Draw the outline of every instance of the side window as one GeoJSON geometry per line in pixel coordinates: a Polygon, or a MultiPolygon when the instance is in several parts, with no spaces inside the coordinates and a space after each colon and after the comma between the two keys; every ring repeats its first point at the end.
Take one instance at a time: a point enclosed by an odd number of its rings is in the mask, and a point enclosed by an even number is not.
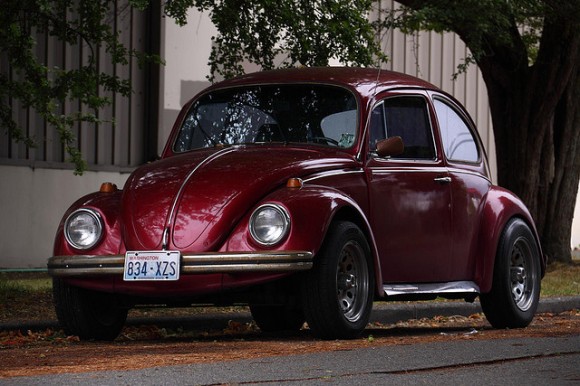
{"type": "Polygon", "coordinates": [[[370,150],[375,152],[377,142],[386,138],[385,124],[384,113],[384,107],[382,102],[374,108],[371,114],[370,123],[370,150]]]}
{"type": "Polygon", "coordinates": [[[468,162],[477,162],[479,159],[479,153],[473,136],[468,126],[458,113],[448,105],[440,100],[435,99],[434,104],[439,123],[444,151],[449,160],[468,162]]]}
{"type": "Polygon", "coordinates": [[[375,151],[377,142],[388,137],[401,136],[405,145],[405,151],[395,158],[422,159],[435,159],[435,148],[433,144],[433,137],[427,113],[427,106],[424,99],[420,97],[394,97],[386,99],[374,108],[371,114],[370,131],[370,147],[371,151],[375,151]]]}
{"type": "Polygon", "coordinates": [[[386,134],[388,137],[399,136],[403,139],[405,149],[403,153],[395,158],[414,159],[435,159],[435,151],[432,133],[426,102],[422,97],[392,97],[384,100],[384,113],[386,129],[386,134]]]}

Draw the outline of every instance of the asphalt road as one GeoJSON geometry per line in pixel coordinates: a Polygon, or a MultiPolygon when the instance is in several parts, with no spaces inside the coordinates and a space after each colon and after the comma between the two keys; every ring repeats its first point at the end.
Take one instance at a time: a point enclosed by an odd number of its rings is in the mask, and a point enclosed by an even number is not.
{"type": "Polygon", "coordinates": [[[399,346],[383,346],[353,350],[278,357],[272,357],[224,362],[163,367],[126,371],[114,371],[12,378],[0,380],[0,384],[11,385],[183,385],[206,385],[227,384],[260,385],[276,384],[291,385],[415,385],[419,384],[440,385],[549,385],[580,385],[580,336],[550,338],[529,338],[498,340],[460,340],[399,346]]]}

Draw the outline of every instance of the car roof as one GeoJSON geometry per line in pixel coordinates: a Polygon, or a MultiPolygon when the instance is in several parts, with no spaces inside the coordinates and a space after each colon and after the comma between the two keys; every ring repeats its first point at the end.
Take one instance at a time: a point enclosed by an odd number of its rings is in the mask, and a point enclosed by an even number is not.
{"type": "Polygon", "coordinates": [[[344,86],[354,89],[363,96],[369,96],[388,89],[401,88],[422,88],[441,91],[430,83],[409,75],[393,71],[374,68],[346,67],[302,67],[298,68],[280,69],[250,73],[214,84],[210,89],[233,87],[245,85],[264,84],[297,83],[309,83],[332,84],[344,86]]]}

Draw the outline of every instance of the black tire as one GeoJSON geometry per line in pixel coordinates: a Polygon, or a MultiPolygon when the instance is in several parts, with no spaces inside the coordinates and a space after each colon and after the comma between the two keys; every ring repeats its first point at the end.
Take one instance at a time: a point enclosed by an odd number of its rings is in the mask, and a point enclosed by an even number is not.
{"type": "Polygon", "coordinates": [[[284,305],[266,305],[250,304],[250,310],[253,318],[259,328],[264,332],[284,332],[282,331],[294,332],[299,331],[303,325],[305,321],[304,315],[302,311],[298,306],[284,305]]]}
{"type": "Polygon", "coordinates": [[[59,322],[67,335],[75,335],[84,340],[113,340],[119,335],[126,321],[128,309],[118,306],[115,295],[101,292],[94,291],[72,286],[59,279],[53,279],[53,293],[56,313],[59,322]]]}
{"type": "Polygon", "coordinates": [[[303,286],[303,303],[306,320],[314,336],[324,339],[344,339],[355,338],[361,334],[367,325],[372,308],[374,288],[374,278],[373,267],[369,245],[364,235],[356,225],[350,222],[341,221],[331,224],[327,237],[320,252],[316,257],[313,269],[306,274],[303,286]]]}
{"type": "Polygon", "coordinates": [[[492,288],[490,292],[480,295],[481,306],[486,317],[494,328],[522,328],[528,326],[534,317],[539,301],[541,285],[541,274],[539,250],[532,232],[525,222],[520,219],[512,219],[505,227],[498,246],[494,268],[492,288]]]}

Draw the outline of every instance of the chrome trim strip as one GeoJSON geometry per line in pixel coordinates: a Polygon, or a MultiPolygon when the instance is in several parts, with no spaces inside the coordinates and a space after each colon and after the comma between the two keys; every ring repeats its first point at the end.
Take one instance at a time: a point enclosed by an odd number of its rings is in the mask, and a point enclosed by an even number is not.
{"type": "Polygon", "coordinates": [[[419,283],[383,285],[383,289],[386,295],[390,296],[397,295],[422,294],[454,293],[479,293],[480,291],[478,285],[471,281],[458,281],[454,282],[434,283],[419,283]]]}
{"type": "Polygon", "coordinates": [[[368,168],[373,172],[371,173],[379,175],[381,174],[404,173],[414,173],[447,174],[448,170],[443,167],[415,167],[403,168],[399,167],[395,168],[390,168],[387,166],[381,166],[377,167],[373,166],[368,168]]]}
{"type": "Polygon", "coordinates": [[[165,227],[165,228],[162,235],[162,250],[164,251],[168,249],[168,245],[169,233],[170,231],[168,227],[165,227]]]}
{"type": "MultiPolygon", "coordinates": [[[[475,171],[456,168],[447,168],[442,166],[430,167],[415,166],[411,164],[405,166],[397,165],[396,167],[392,167],[387,164],[383,165],[374,165],[369,167],[373,174],[405,173],[448,173],[469,175],[481,178],[491,183],[492,181],[487,176],[475,171]]],[[[392,161],[387,158],[386,162],[392,161]]]]}
{"type": "Polygon", "coordinates": [[[165,229],[171,229],[175,214],[177,206],[177,204],[180,199],[187,184],[192,177],[199,169],[215,159],[221,156],[234,150],[232,146],[218,151],[210,155],[203,160],[191,170],[187,176],[183,181],[178,191],[173,200],[172,206],[168,216],[166,220],[165,229]]]}
{"type": "Polygon", "coordinates": [[[475,171],[457,168],[456,167],[447,168],[449,172],[455,174],[461,174],[470,175],[474,176],[479,177],[488,181],[491,183],[492,182],[490,178],[486,176],[481,173],[475,171]]]}
{"type": "MultiPolygon", "coordinates": [[[[313,253],[308,251],[265,251],[261,252],[252,252],[228,253],[216,252],[192,254],[185,254],[181,256],[181,265],[180,273],[185,274],[253,272],[293,272],[311,269],[313,264],[313,253]]],[[[86,255],[73,255],[71,256],[55,256],[48,259],[48,272],[50,276],[59,277],[71,277],[101,275],[123,275],[125,255],[100,256],[86,255]]]]}
{"type": "Polygon", "coordinates": [[[353,170],[345,169],[338,170],[324,171],[319,173],[315,173],[315,175],[311,177],[303,179],[304,184],[305,183],[310,183],[318,179],[329,177],[333,176],[338,175],[342,176],[348,174],[364,174],[364,169],[360,168],[358,168],[353,170]]]}
{"type": "Polygon", "coordinates": [[[289,271],[288,272],[306,270],[312,268],[313,260],[313,253],[305,251],[287,251],[281,252],[276,251],[272,252],[248,253],[234,253],[230,254],[216,253],[209,253],[183,256],[182,265],[182,273],[212,273],[253,272],[276,271],[280,272],[289,271]]]}

